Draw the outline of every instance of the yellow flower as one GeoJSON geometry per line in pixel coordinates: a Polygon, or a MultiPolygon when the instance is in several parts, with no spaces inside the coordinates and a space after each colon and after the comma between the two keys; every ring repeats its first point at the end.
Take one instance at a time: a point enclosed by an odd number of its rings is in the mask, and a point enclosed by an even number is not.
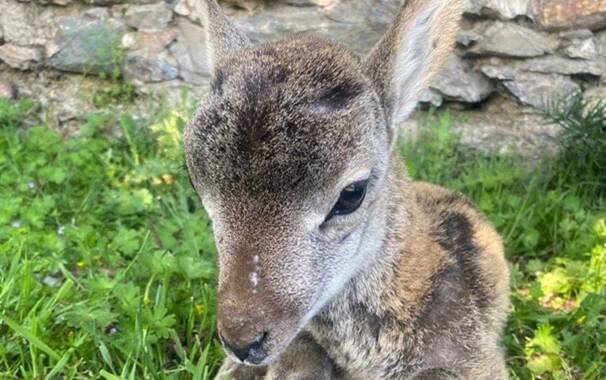
{"type": "Polygon", "coordinates": [[[169,174],[164,174],[163,173],[162,178],[167,185],[172,185],[175,181],[173,176],[169,174]]]}

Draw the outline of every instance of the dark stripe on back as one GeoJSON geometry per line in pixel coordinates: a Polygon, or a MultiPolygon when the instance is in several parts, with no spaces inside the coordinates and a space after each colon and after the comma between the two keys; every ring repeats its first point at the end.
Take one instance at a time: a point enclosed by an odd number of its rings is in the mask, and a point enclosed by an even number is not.
{"type": "Polygon", "coordinates": [[[477,306],[481,309],[485,308],[489,305],[492,294],[486,282],[482,277],[482,273],[477,262],[479,254],[479,248],[473,243],[474,230],[467,216],[459,212],[454,212],[444,211],[436,233],[437,242],[441,245],[456,262],[444,270],[444,280],[458,280],[463,288],[463,290],[468,289],[472,294],[477,306]]]}

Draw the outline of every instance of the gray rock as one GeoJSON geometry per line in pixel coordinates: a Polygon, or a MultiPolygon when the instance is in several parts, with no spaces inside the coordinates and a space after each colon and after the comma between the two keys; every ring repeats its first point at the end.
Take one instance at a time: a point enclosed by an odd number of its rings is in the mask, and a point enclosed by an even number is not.
{"type": "Polygon", "coordinates": [[[606,75],[606,64],[598,60],[593,61],[587,60],[572,59],[553,55],[541,57],[521,61],[493,58],[480,64],[480,71],[490,78],[501,80],[514,80],[518,74],[523,72],[566,75],[590,75],[600,77],[606,75]]]}
{"type": "Polygon", "coordinates": [[[588,32],[589,35],[582,33],[572,34],[566,34],[562,36],[563,41],[562,44],[562,53],[570,58],[595,59],[598,54],[598,49],[596,45],[595,40],[591,31],[585,29],[584,32],[588,32]]]}
{"type": "MultiPolygon", "coordinates": [[[[36,0],[32,1],[34,2],[41,5],[47,5],[51,4],[54,5],[65,6],[69,5],[73,3],[73,0],[36,0]]],[[[19,0],[25,2],[29,2],[32,0],[19,0]]]]}
{"type": "Polygon", "coordinates": [[[565,40],[580,39],[584,39],[593,38],[594,34],[591,30],[587,29],[574,29],[576,30],[564,31],[559,33],[559,37],[565,40]]]}
{"type": "Polygon", "coordinates": [[[24,47],[8,43],[0,46],[0,60],[4,61],[10,67],[21,70],[26,70],[30,69],[42,61],[43,57],[42,49],[33,47],[24,47]]]}
{"type": "Polygon", "coordinates": [[[539,25],[548,30],[563,30],[584,28],[594,30],[598,30],[606,26],[606,0],[543,0],[538,2],[537,9],[539,25]]]}
{"type": "Polygon", "coordinates": [[[181,16],[189,17],[192,16],[193,8],[193,4],[188,0],[177,0],[174,4],[173,11],[177,14],[181,16]]]}
{"type": "Polygon", "coordinates": [[[160,31],[153,32],[149,31],[140,31],[136,33],[128,34],[124,36],[123,41],[127,40],[127,44],[130,49],[126,55],[123,66],[123,72],[126,79],[130,81],[151,82],[155,82],[176,79],[179,73],[178,64],[175,58],[164,48],[176,38],[178,32],[173,28],[160,31]]]}
{"type": "Polygon", "coordinates": [[[556,100],[568,95],[573,92],[580,90],[580,86],[569,78],[561,75],[555,74],[519,73],[514,80],[502,82],[503,86],[520,102],[525,105],[529,105],[536,108],[541,108],[551,101],[556,100]]]}
{"type": "Polygon", "coordinates": [[[325,6],[332,1],[315,0],[284,0],[284,4],[300,7],[321,6],[325,6]]]}
{"type": "MultiPolygon", "coordinates": [[[[385,6],[378,7],[368,1],[346,2],[331,1],[325,3],[324,7],[308,7],[292,6],[281,2],[273,3],[244,12],[228,8],[224,8],[230,19],[254,42],[264,42],[301,34],[313,34],[342,42],[360,55],[365,54],[379,38],[387,24],[386,17],[376,8],[384,10],[385,6]],[[377,30],[368,24],[379,25],[377,30]]],[[[205,62],[203,36],[202,29],[190,23],[188,27],[184,22],[179,21],[180,34],[185,38],[179,37],[178,41],[171,49],[172,54],[178,59],[182,69],[180,74],[186,81],[194,83],[203,83],[207,81],[208,69],[205,62]]],[[[179,0],[175,5],[175,12],[186,17],[197,24],[199,20],[199,12],[195,11],[196,3],[192,0],[179,0]]],[[[385,2],[390,4],[400,0],[390,0],[385,2]]]]}
{"type": "Polygon", "coordinates": [[[241,9],[250,12],[258,8],[263,4],[257,0],[222,0],[222,2],[234,8],[241,9]]]}
{"type": "MultiPolygon", "coordinates": [[[[72,75],[57,75],[57,72],[41,71],[34,71],[24,75],[20,72],[15,71],[11,72],[6,72],[8,78],[7,79],[17,90],[19,98],[27,98],[35,100],[40,107],[36,109],[41,113],[35,115],[49,124],[52,128],[60,126],[59,119],[64,115],[73,112],[78,115],[84,115],[90,113],[93,109],[87,98],[93,84],[99,82],[98,79],[84,78],[80,76],[72,75]]],[[[74,131],[81,127],[81,123],[74,123],[74,131]]],[[[0,78],[5,73],[0,72],[0,78]]]]}
{"type": "Polygon", "coordinates": [[[177,108],[182,109],[191,107],[192,104],[197,103],[207,95],[209,91],[209,85],[195,85],[178,79],[170,81],[154,83],[146,83],[138,88],[138,93],[155,102],[171,109],[177,108]]]}
{"type": "Polygon", "coordinates": [[[125,13],[125,17],[127,25],[140,30],[157,30],[164,29],[172,19],[172,11],[169,5],[164,2],[159,2],[153,4],[135,5],[128,8],[125,13]]]}
{"type": "Polygon", "coordinates": [[[86,0],[87,3],[93,5],[103,6],[107,6],[121,3],[124,0],[86,0]]]}
{"type": "Polygon", "coordinates": [[[558,138],[561,128],[556,124],[547,123],[535,110],[526,108],[502,98],[496,98],[480,110],[466,111],[464,117],[455,117],[454,132],[460,135],[462,143],[488,153],[513,154],[520,154],[527,159],[526,163],[531,165],[542,158],[557,153],[558,143],[558,138]]]}
{"type": "Polygon", "coordinates": [[[605,30],[596,34],[595,39],[596,48],[601,60],[606,60],[606,30],[605,30]]]}
{"type": "Polygon", "coordinates": [[[386,8],[375,6],[367,1],[358,1],[354,2],[334,2],[323,8],[313,7],[294,7],[278,3],[272,7],[258,9],[253,12],[235,12],[231,17],[235,22],[253,41],[260,42],[274,40],[293,35],[303,35],[312,34],[341,42],[359,55],[363,55],[367,53],[381,36],[388,24],[384,22],[387,18],[384,14],[386,8]]]}
{"type": "Polygon", "coordinates": [[[120,68],[124,57],[121,48],[121,40],[126,28],[122,23],[114,19],[100,20],[93,20],[86,18],[66,18],[61,23],[61,29],[56,41],[56,46],[49,61],[49,65],[58,70],[83,73],[111,73],[120,68]]]}
{"type": "Polygon", "coordinates": [[[484,32],[488,27],[491,21],[480,21],[472,23],[468,22],[464,19],[461,24],[461,28],[457,34],[456,39],[457,44],[467,47],[471,46],[481,40],[482,40],[484,32]]]}
{"type": "Polygon", "coordinates": [[[206,51],[207,47],[203,28],[186,19],[179,19],[178,24],[178,35],[177,40],[170,48],[170,52],[176,59],[180,68],[180,77],[187,82],[200,85],[208,84],[210,74],[207,60],[206,51]]]}
{"type": "Polygon", "coordinates": [[[506,23],[498,21],[488,25],[484,30],[477,31],[483,37],[474,45],[469,50],[470,53],[477,55],[492,55],[506,57],[517,57],[521,58],[536,57],[552,52],[557,48],[558,44],[557,40],[550,35],[533,30],[514,23],[506,23]]]}
{"type": "Polygon", "coordinates": [[[566,75],[583,74],[587,74],[600,77],[606,74],[606,68],[604,62],[574,59],[565,58],[553,55],[552,56],[548,56],[530,59],[516,65],[517,68],[525,71],[539,73],[552,73],[566,75]]]}
{"type": "Polygon", "coordinates": [[[593,97],[598,98],[604,101],[606,101],[606,86],[598,86],[586,90],[584,94],[588,97],[591,98],[593,97]]]}
{"type": "Polygon", "coordinates": [[[480,71],[485,75],[490,78],[496,79],[501,81],[506,80],[514,80],[518,70],[512,67],[511,63],[503,63],[502,60],[495,58],[491,58],[486,62],[482,63],[480,66],[480,71]]]}
{"type": "Polygon", "coordinates": [[[254,12],[240,12],[233,14],[231,18],[237,25],[242,30],[255,42],[263,42],[275,40],[296,34],[307,34],[312,33],[319,34],[336,23],[325,18],[320,10],[316,8],[295,8],[282,5],[278,5],[269,9],[267,8],[260,9],[254,12]]]}
{"type": "Polygon", "coordinates": [[[36,26],[36,14],[43,8],[36,5],[25,4],[10,0],[0,0],[0,27],[4,40],[22,46],[33,45],[35,44],[44,45],[47,40],[36,26]]]}
{"type": "Polygon", "coordinates": [[[594,104],[604,105],[606,101],[606,86],[604,85],[599,86],[587,89],[584,93],[585,98],[593,105],[594,104]]]}
{"type": "Polygon", "coordinates": [[[445,99],[468,103],[479,103],[485,99],[495,90],[490,80],[480,73],[473,71],[468,62],[464,62],[458,56],[452,56],[447,63],[443,70],[433,82],[431,88],[435,90],[445,98],[445,99]]]}
{"type": "Polygon", "coordinates": [[[110,13],[108,9],[109,8],[101,7],[95,7],[88,9],[85,11],[83,15],[89,18],[93,19],[97,19],[101,20],[105,19],[110,18],[110,13]]]}
{"type": "Polygon", "coordinates": [[[444,102],[444,97],[437,91],[431,88],[430,88],[423,92],[419,98],[419,102],[425,104],[430,105],[437,108],[442,106],[444,102]]]}
{"type": "MultiPolygon", "coordinates": [[[[230,19],[254,42],[263,42],[275,40],[293,35],[310,34],[316,35],[341,42],[359,55],[365,55],[380,38],[393,18],[403,0],[383,0],[379,2],[367,0],[357,1],[344,1],[330,0],[321,2],[321,6],[304,6],[300,3],[296,5],[291,2],[268,2],[249,11],[236,10],[232,8],[224,7],[225,11],[230,19]]],[[[175,3],[174,12],[185,17],[196,23],[200,24],[199,13],[195,11],[196,4],[195,0],[179,0],[175,3]]]]}
{"type": "Polygon", "coordinates": [[[506,20],[513,19],[520,16],[525,16],[532,19],[535,17],[535,0],[467,0],[465,6],[464,12],[470,14],[491,17],[506,20]]]}
{"type": "Polygon", "coordinates": [[[403,1],[399,0],[387,0],[377,1],[367,0],[363,1],[348,2],[346,1],[334,1],[334,5],[323,8],[324,14],[322,18],[330,22],[321,27],[317,32],[321,36],[341,42],[350,49],[360,56],[365,56],[379,40],[385,32],[400,8],[403,1]]]}

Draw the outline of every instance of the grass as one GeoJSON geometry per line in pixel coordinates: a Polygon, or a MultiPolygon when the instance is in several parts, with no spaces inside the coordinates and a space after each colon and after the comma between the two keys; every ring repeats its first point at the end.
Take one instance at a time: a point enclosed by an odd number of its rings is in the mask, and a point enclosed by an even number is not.
{"type": "Polygon", "coordinates": [[[214,246],[207,219],[191,188],[181,164],[180,132],[184,118],[176,113],[170,114],[150,127],[136,124],[128,115],[117,120],[110,114],[93,114],[83,126],[81,137],[66,140],[45,127],[20,128],[19,122],[28,110],[24,105],[11,106],[0,102],[0,292],[0,378],[47,379],[140,379],[145,378],[208,379],[223,356],[214,337],[215,296],[213,286],[216,274],[214,246]],[[122,138],[107,138],[108,127],[120,126],[122,138]]]}
{"type": "MultiPolygon", "coordinates": [[[[215,335],[215,250],[208,220],[188,181],[182,162],[181,133],[187,116],[172,111],[151,124],[136,122],[127,115],[116,116],[109,112],[91,115],[82,127],[81,137],[65,139],[44,126],[25,127],[22,120],[31,119],[36,108],[25,102],[13,104],[0,100],[0,315],[0,379],[211,379],[223,357],[215,335]],[[122,137],[108,137],[117,127],[122,137]]],[[[566,125],[562,154],[528,170],[519,156],[488,156],[463,147],[450,129],[452,121],[448,113],[431,122],[417,140],[400,144],[412,176],[459,190],[474,199],[503,234],[512,268],[512,309],[504,339],[512,379],[606,379],[606,240],[604,160],[606,156],[606,117],[602,106],[587,104],[580,96],[555,105],[546,116],[566,125]]]]}

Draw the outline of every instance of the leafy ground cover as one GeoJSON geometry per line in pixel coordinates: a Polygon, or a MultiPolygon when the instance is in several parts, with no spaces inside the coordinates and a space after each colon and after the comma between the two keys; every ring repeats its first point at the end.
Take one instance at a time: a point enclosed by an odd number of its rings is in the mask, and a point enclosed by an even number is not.
{"type": "MultiPolygon", "coordinates": [[[[0,99],[0,379],[210,379],[223,357],[215,335],[215,250],[208,220],[188,182],[182,159],[181,134],[188,113],[170,112],[159,117],[155,123],[145,123],[107,112],[91,115],[81,128],[81,135],[67,140],[44,126],[23,125],[36,108],[26,102],[11,104],[0,99]]],[[[474,199],[503,234],[512,268],[511,298],[513,305],[504,339],[512,379],[606,379],[606,216],[605,201],[606,118],[602,105],[589,105],[579,96],[557,105],[547,116],[565,125],[561,154],[529,169],[520,157],[484,155],[462,146],[450,129],[452,119],[447,113],[431,122],[415,142],[402,142],[401,149],[412,176],[459,190],[474,199]]]]}

